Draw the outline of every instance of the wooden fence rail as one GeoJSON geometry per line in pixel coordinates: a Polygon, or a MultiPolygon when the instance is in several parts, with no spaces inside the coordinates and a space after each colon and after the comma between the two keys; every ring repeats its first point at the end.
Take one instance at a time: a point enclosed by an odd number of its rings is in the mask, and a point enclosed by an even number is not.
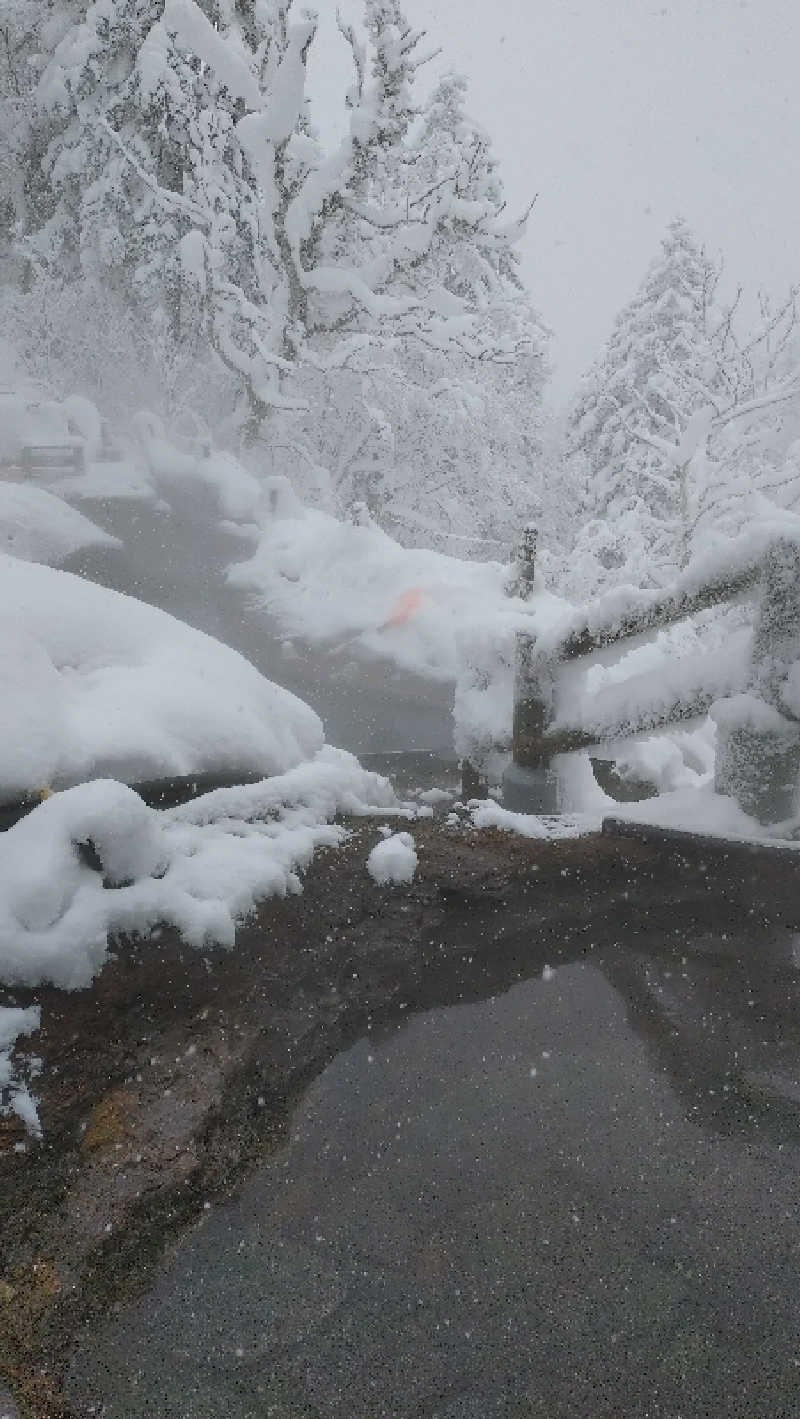
{"type": "MultiPolygon", "coordinates": [[[[703,716],[720,696],[719,683],[694,685],[689,693],[672,692],[661,704],[628,704],[618,720],[600,725],[569,723],[569,714],[558,710],[559,680],[565,665],[675,624],[708,609],[756,594],[758,603],[751,653],[741,667],[741,684],[726,686],[722,693],[723,712],[719,716],[715,778],[718,791],[731,794],[745,811],[765,823],[783,822],[794,814],[800,767],[800,722],[783,698],[790,666],[800,661],[800,542],[772,533],[757,548],[741,558],[737,566],[717,570],[698,583],[685,580],[664,594],[643,597],[641,604],[614,610],[613,597],[605,608],[602,601],[586,608],[562,632],[534,638],[525,632],[518,633],[513,734],[513,761],[504,778],[504,803],[515,811],[557,813],[561,807],[555,756],[597,745],[600,753],[613,742],[703,716]]],[[[532,587],[534,538],[526,528],[526,583],[532,587]]],[[[796,697],[800,712],[800,682],[796,697]]]]}

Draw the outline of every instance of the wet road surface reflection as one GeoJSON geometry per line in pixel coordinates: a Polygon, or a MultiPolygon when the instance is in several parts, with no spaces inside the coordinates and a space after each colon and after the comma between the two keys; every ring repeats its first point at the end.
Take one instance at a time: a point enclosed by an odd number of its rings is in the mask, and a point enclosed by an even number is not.
{"type": "Polygon", "coordinates": [[[708,941],[658,952],[618,952],[548,970],[496,997],[421,1014],[339,1056],[310,1088],[294,1116],[290,1143],[229,1202],[212,1206],[152,1287],[86,1340],[73,1361],[72,1390],[79,1413],[166,1419],[379,1419],[473,1419],[578,1416],[788,1416],[800,1412],[800,1325],[798,1309],[800,1158],[800,1041],[797,1024],[797,972],[788,942],[708,941]]]}

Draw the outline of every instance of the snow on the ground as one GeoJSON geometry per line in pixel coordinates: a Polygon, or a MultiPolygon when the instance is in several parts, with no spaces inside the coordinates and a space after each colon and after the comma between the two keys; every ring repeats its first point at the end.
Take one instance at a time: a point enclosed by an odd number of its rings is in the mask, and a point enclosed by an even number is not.
{"type": "Polygon", "coordinates": [[[152,485],[169,500],[170,487],[185,489],[200,485],[215,496],[222,518],[235,524],[251,524],[259,519],[265,498],[265,486],[231,454],[213,448],[210,438],[195,434],[169,439],[162,421],[151,413],[142,412],[133,419],[134,433],[152,485]]]}
{"type": "Polygon", "coordinates": [[[433,681],[454,681],[463,662],[458,640],[467,633],[471,641],[482,629],[506,627],[510,636],[519,623],[533,627],[543,603],[526,603],[506,595],[509,566],[496,562],[468,562],[428,550],[404,548],[375,525],[351,525],[300,503],[284,478],[269,479],[268,497],[259,544],[252,558],[229,569],[231,584],[257,592],[268,612],[279,620],[286,636],[336,648],[355,646],[433,681]]]}
{"type": "Polygon", "coordinates": [[[372,523],[353,525],[301,504],[285,478],[267,480],[258,545],[251,559],[229,568],[230,583],[256,594],[287,637],[329,647],[332,667],[339,652],[377,657],[422,679],[455,685],[454,740],[455,752],[497,776],[510,749],[513,706],[515,635],[521,628],[533,634],[571,609],[558,598],[542,589],[529,601],[507,595],[510,567],[504,563],[466,561],[429,550],[403,547],[372,523]]]}
{"type": "Polygon", "coordinates": [[[601,819],[597,813],[572,812],[556,815],[540,816],[508,811],[491,798],[470,804],[470,820],[473,827],[481,829],[492,828],[515,833],[525,838],[547,840],[572,838],[599,831],[601,819]]]}
{"type": "Polygon", "coordinates": [[[22,483],[0,479],[0,551],[34,562],[57,563],[77,551],[93,546],[120,546],[119,542],[53,493],[30,482],[22,483]]]}
{"type": "Polygon", "coordinates": [[[682,788],[645,801],[615,805],[615,813],[607,815],[632,822],[682,830],[754,843],[791,845],[800,849],[800,843],[784,835],[793,825],[764,826],[744,812],[731,797],[715,793],[712,783],[696,788],[682,788]]]}
{"type": "Polygon", "coordinates": [[[36,1137],[41,1136],[41,1128],[35,1103],[25,1082],[16,1076],[11,1054],[18,1038],[36,1033],[40,1026],[40,1011],[38,1006],[23,1008],[0,1006],[0,1118],[4,1114],[15,1113],[25,1125],[28,1132],[36,1137]]]}
{"type": "Polygon", "coordinates": [[[397,885],[410,883],[413,879],[418,863],[418,855],[415,849],[413,836],[407,832],[400,832],[386,837],[373,848],[368,857],[366,865],[368,873],[378,885],[397,885]]]}
{"type": "Polygon", "coordinates": [[[437,787],[432,788],[418,792],[416,795],[420,802],[428,806],[434,807],[450,801],[456,796],[456,790],[452,789],[444,789],[437,787]]]}
{"type": "Polygon", "coordinates": [[[325,746],[306,763],[256,784],[217,791],[169,811],[149,809],[132,789],[111,780],[95,780],[52,796],[0,837],[0,979],[8,984],[32,986],[46,981],[67,989],[85,987],[104,964],[111,935],[147,934],[160,925],[174,926],[191,946],[234,945],[236,925],[265,897],[300,892],[299,871],[308,865],[317,847],[341,844],[347,832],[330,821],[336,815],[387,811],[396,801],[389,781],[364,769],[348,754],[325,746]],[[80,844],[92,845],[95,862],[79,850],[80,844]]]}
{"type": "Polygon", "coordinates": [[[324,742],[321,721],[306,704],[266,679],[237,652],[152,607],[69,574],[0,554],[0,802],[35,790],[104,775],[130,780],[196,772],[249,770],[266,774],[282,773],[317,752],[324,742]]]}
{"type": "Polygon", "coordinates": [[[538,816],[515,813],[505,809],[492,799],[485,799],[472,809],[471,815],[473,826],[480,828],[496,828],[508,831],[514,831],[522,836],[530,838],[546,838],[548,833],[543,819],[538,816]]]}
{"type": "Polygon", "coordinates": [[[117,499],[142,503],[155,503],[160,499],[147,471],[130,452],[126,451],[119,458],[112,461],[89,461],[82,472],[60,472],[56,475],[42,472],[37,476],[47,480],[47,486],[61,497],[73,499],[77,501],[86,500],[100,501],[117,499]]]}
{"type": "MultiPolygon", "coordinates": [[[[800,820],[766,827],[743,812],[732,798],[716,793],[711,782],[698,786],[684,787],[643,801],[618,803],[599,791],[587,794],[584,809],[574,808],[560,815],[547,816],[510,812],[491,800],[470,805],[470,818],[475,828],[495,827],[532,839],[560,839],[599,831],[605,817],[638,824],[677,829],[693,833],[754,844],[791,847],[800,851],[800,842],[795,835],[800,829],[800,820]]],[[[448,820],[454,827],[461,821],[454,813],[448,820]]]]}

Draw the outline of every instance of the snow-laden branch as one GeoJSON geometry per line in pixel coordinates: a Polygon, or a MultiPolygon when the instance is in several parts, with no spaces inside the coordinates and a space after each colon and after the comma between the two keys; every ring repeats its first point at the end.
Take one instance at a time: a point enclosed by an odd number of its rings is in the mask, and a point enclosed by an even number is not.
{"type": "Polygon", "coordinates": [[[164,207],[183,214],[199,227],[207,229],[210,224],[209,216],[202,208],[183,195],[166,188],[159,184],[153,176],[146,171],[133,152],[105,118],[101,116],[98,120],[99,127],[107,134],[144,185],[164,207]]]}

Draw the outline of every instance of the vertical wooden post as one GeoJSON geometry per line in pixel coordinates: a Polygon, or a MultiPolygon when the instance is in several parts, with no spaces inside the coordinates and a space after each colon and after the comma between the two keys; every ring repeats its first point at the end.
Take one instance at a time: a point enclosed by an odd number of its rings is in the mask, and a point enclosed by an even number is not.
{"type": "Polygon", "coordinates": [[[790,667],[800,659],[800,544],[781,538],[771,546],[764,560],[761,599],[754,636],[750,676],[747,695],[733,697],[719,717],[715,778],[716,791],[732,795],[743,810],[766,825],[782,822],[796,814],[800,768],[800,724],[784,704],[780,694],[790,667]]]}
{"type": "MultiPolygon", "coordinates": [[[[526,632],[519,631],[516,637],[512,754],[513,760],[503,777],[504,805],[514,811],[534,813],[555,813],[559,811],[558,785],[547,751],[542,749],[541,738],[551,719],[552,684],[544,666],[535,662],[535,640],[526,632]]],[[[516,577],[512,587],[513,593],[529,600],[534,590],[538,530],[532,522],[524,527],[516,563],[516,577]]]]}
{"type": "Polygon", "coordinates": [[[514,574],[509,587],[510,594],[526,600],[530,599],[534,589],[536,554],[538,542],[538,529],[533,522],[524,525],[514,564],[514,574]]]}
{"type": "Polygon", "coordinates": [[[488,780],[475,766],[470,760],[464,759],[461,763],[461,798],[466,802],[472,799],[485,799],[489,797],[488,780]]]}

